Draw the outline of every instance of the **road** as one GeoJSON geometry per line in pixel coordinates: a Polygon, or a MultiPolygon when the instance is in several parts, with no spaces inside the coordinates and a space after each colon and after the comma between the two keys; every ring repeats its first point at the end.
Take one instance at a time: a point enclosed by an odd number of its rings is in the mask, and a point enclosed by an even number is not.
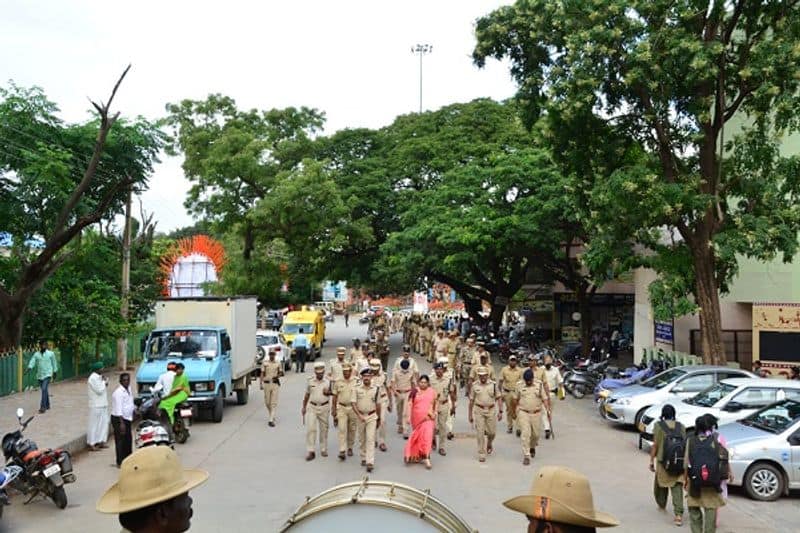
{"type": "MultiPolygon", "coordinates": [[[[556,405],[554,424],[558,439],[543,441],[531,466],[522,466],[519,440],[503,432],[497,436],[495,453],[484,463],[478,463],[476,445],[467,421],[465,400],[460,393],[455,440],[448,443],[448,457],[433,456],[433,469],[427,472],[421,465],[405,466],[402,460],[403,439],[394,432],[395,414],[391,415],[388,453],[376,452],[376,467],[371,479],[390,480],[428,490],[462,516],[472,527],[483,532],[520,531],[528,526],[524,517],[501,506],[503,500],[527,492],[536,469],[545,464],[568,465],[586,474],[591,480],[597,507],[618,517],[623,525],[613,531],[642,532],[676,531],[669,516],[658,512],[652,498],[652,479],[646,454],[636,449],[635,433],[613,428],[599,418],[591,401],[568,399],[556,405]]],[[[304,382],[311,370],[304,375],[289,373],[282,386],[277,427],[269,428],[257,384],[253,386],[248,406],[235,406],[232,401],[226,408],[222,424],[200,421],[194,425],[189,443],[176,447],[185,465],[210,471],[211,480],[191,493],[195,505],[192,532],[277,531],[291,513],[309,497],[338,484],[361,479],[365,472],[353,457],[342,463],[336,458],[336,437],[333,431],[329,434],[329,457],[306,462],[300,408],[304,382]]],[[[113,467],[113,448],[103,452],[85,454],[76,459],[77,482],[66,487],[71,504],[61,512],[49,501],[37,500],[26,506],[18,494],[0,522],[0,531],[27,532],[57,531],[61,533],[107,532],[120,530],[115,516],[100,515],[93,510],[97,499],[116,479],[119,471],[113,467]]],[[[730,502],[721,512],[721,532],[797,531],[800,515],[797,494],[773,503],[754,502],[735,489],[730,502]]],[[[365,328],[352,321],[348,330],[340,319],[329,327],[324,359],[332,357],[336,345],[348,345],[354,335],[364,336],[365,328]]],[[[392,337],[393,354],[399,353],[400,335],[392,337]]],[[[423,373],[431,367],[422,363],[423,373]]]]}

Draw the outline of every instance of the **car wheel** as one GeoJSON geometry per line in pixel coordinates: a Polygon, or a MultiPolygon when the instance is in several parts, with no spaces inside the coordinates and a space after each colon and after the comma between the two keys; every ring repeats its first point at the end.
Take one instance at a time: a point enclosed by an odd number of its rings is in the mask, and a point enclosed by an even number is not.
{"type": "Polygon", "coordinates": [[[757,463],[749,468],[745,476],[744,483],[745,489],[748,495],[753,499],[761,501],[774,501],[778,499],[784,491],[784,478],[783,474],[779,469],[768,463],[757,463]]]}
{"type": "Polygon", "coordinates": [[[635,416],[633,425],[638,429],[640,423],[643,416],[646,411],[650,406],[646,406],[639,411],[637,413],[635,416]]]}

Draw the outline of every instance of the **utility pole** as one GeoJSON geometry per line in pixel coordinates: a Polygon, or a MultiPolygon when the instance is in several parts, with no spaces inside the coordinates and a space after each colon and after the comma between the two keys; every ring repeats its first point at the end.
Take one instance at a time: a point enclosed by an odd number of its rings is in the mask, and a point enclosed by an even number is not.
{"type": "Polygon", "coordinates": [[[423,109],[422,106],[423,82],[423,56],[432,52],[433,47],[429,44],[417,44],[411,48],[411,53],[419,55],[419,113],[421,114],[423,109]]]}
{"type": "MultiPolygon", "coordinates": [[[[120,313],[123,321],[127,321],[129,314],[129,309],[131,246],[131,220],[132,192],[129,188],[127,199],[125,215],[125,223],[123,233],[122,248],[121,304],[120,313]]],[[[122,337],[117,339],[117,366],[124,372],[127,368],[127,338],[122,337]]]]}

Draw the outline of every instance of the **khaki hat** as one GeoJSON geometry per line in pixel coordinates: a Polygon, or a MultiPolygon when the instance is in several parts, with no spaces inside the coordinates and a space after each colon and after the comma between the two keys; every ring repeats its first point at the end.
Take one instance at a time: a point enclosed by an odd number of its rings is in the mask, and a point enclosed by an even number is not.
{"type": "Polygon", "coordinates": [[[118,482],[109,488],[96,504],[96,510],[101,513],[118,514],[136,510],[168,500],[187,492],[205,482],[209,476],[208,472],[196,469],[183,469],[176,453],[168,446],[150,446],[135,451],[122,462],[118,482]]]}
{"type": "Polygon", "coordinates": [[[369,362],[370,367],[376,368],[380,368],[381,367],[381,363],[380,360],[376,359],[371,359],[369,362]]]}
{"type": "Polygon", "coordinates": [[[341,346],[336,349],[337,353],[346,353],[346,348],[341,346]]]}
{"type": "Polygon", "coordinates": [[[324,369],[325,367],[325,363],[322,361],[318,361],[313,364],[313,367],[315,370],[320,368],[324,369]]]}
{"type": "Polygon", "coordinates": [[[342,371],[351,371],[353,367],[350,363],[346,362],[342,364],[342,371]]]}
{"type": "Polygon", "coordinates": [[[437,360],[437,362],[447,364],[449,363],[449,359],[446,357],[439,357],[437,360]]]}
{"type": "Polygon", "coordinates": [[[488,375],[489,371],[487,367],[485,366],[478,366],[476,370],[477,375],[481,376],[482,375],[488,375]]]}
{"type": "Polygon", "coordinates": [[[513,498],[503,503],[507,508],[527,515],[537,519],[584,527],[613,527],[619,525],[619,521],[611,515],[595,509],[589,480],[582,474],[569,468],[557,466],[543,466],[534,478],[529,494],[513,498]]]}

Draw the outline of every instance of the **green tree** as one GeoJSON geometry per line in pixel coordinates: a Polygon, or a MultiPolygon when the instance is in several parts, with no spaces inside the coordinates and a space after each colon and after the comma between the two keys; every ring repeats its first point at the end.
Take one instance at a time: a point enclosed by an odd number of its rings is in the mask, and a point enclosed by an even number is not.
{"type": "Polygon", "coordinates": [[[24,312],[32,297],[41,286],[69,257],[68,246],[84,229],[119,212],[128,189],[141,190],[145,185],[163,141],[162,135],[152,124],[141,118],[131,121],[119,120],[119,114],[109,114],[109,107],[127,69],[104,104],[93,103],[99,118],[86,123],[66,124],[57,118],[58,109],[38,88],[26,89],[12,84],[0,91],[0,230],[10,241],[10,256],[0,258],[4,275],[0,283],[0,346],[16,346],[21,338],[24,312]]]}
{"type": "Polygon", "coordinates": [[[617,239],[626,232],[656,256],[649,261],[677,282],[670,287],[691,288],[700,319],[703,355],[707,362],[725,362],[721,331],[719,296],[735,273],[739,254],[765,260],[780,256],[789,261],[797,249],[798,213],[798,161],[779,156],[780,136],[798,129],[800,86],[800,12],[797,1],[598,0],[590,3],[574,0],[520,0],[477,20],[474,59],[481,66],[488,57],[509,58],[529,121],[552,109],[568,117],[590,113],[614,125],[616,134],[623,133],[645,148],[656,166],[646,163],[620,169],[592,192],[599,215],[596,229],[617,239]],[[738,133],[724,130],[735,116],[740,126],[738,133]],[[685,261],[680,263],[664,259],[665,254],[685,261]]]}

